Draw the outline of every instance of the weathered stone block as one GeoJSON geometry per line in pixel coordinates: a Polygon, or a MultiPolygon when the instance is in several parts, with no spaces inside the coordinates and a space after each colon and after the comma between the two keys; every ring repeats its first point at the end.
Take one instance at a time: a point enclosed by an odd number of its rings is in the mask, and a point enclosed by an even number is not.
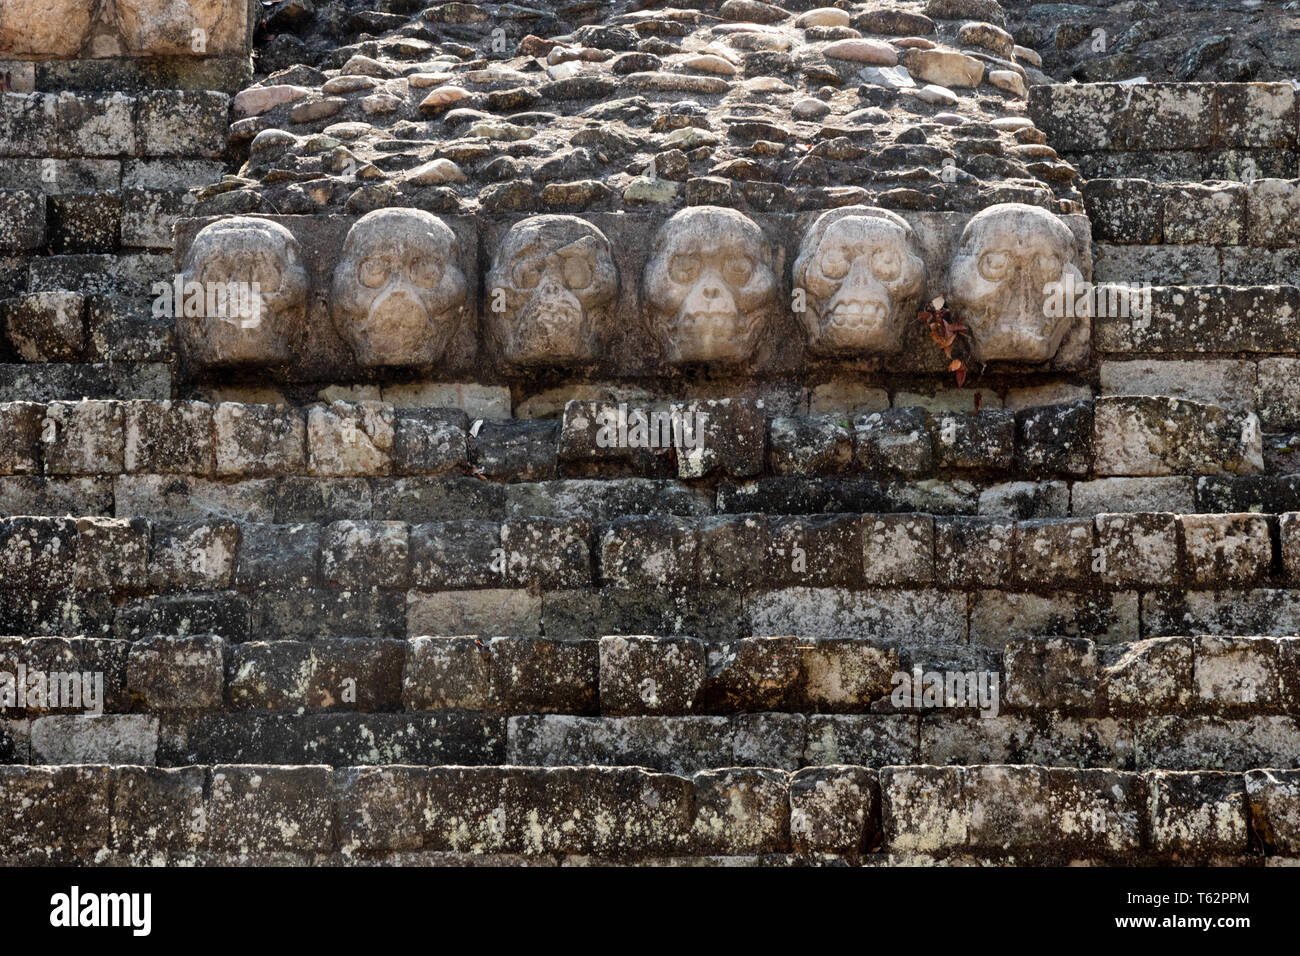
{"type": "Polygon", "coordinates": [[[392,458],[394,473],[404,475],[438,475],[463,473],[468,467],[467,435],[468,419],[463,411],[452,409],[420,409],[400,408],[395,411],[394,435],[392,458]]]}
{"type": "Polygon", "coordinates": [[[293,641],[239,643],[231,648],[226,672],[225,687],[226,702],[233,710],[301,711],[306,708],[307,690],[312,671],[311,647],[307,642],[293,641]]]}
{"type": "Polygon", "coordinates": [[[500,532],[506,579],[512,584],[553,589],[580,587],[593,583],[589,542],[591,534],[590,523],[581,519],[526,517],[506,520],[500,532]]]}
{"type": "Polygon", "coordinates": [[[1138,594],[1132,591],[1077,593],[1057,591],[1047,595],[980,590],[975,596],[970,612],[970,636],[972,643],[1000,646],[1008,639],[1020,637],[1084,636],[1101,643],[1139,639],[1138,594]]]}
{"type": "Polygon", "coordinates": [[[1121,587],[1145,587],[1168,588],[1178,579],[1178,516],[1170,513],[1148,513],[1126,514],[1103,513],[1095,516],[1096,548],[1093,553],[1092,564],[1100,579],[1108,584],[1121,587]]]}
{"type": "Polygon", "coordinates": [[[1093,521],[1083,518],[1023,521],[1016,524],[1014,537],[1013,580],[1026,588],[1080,587],[1093,580],[1094,549],[1093,521]]]}
{"type": "Polygon", "coordinates": [[[324,530],[321,540],[321,576],[328,586],[336,588],[368,587],[405,588],[410,580],[408,526],[400,522],[360,521],[340,521],[330,525],[324,530]]]}
{"type": "Polygon", "coordinates": [[[311,642],[311,675],[307,690],[307,705],[309,709],[327,711],[357,711],[370,714],[398,709],[401,705],[403,676],[409,648],[406,641],[400,640],[348,637],[321,637],[311,642]]]}
{"type": "Polygon", "coordinates": [[[1093,406],[1089,401],[1070,404],[1033,407],[1016,412],[1015,466],[1017,470],[1035,473],[1078,475],[1086,474],[1093,465],[1093,406]]]}
{"type": "Polygon", "coordinates": [[[502,542],[502,528],[497,522],[470,519],[414,525],[410,531],[412,581],[418,587],[437,589],[453,589],[501,586],[506,582],[507,561],[502,542]]]}
{"type": "Polygon", "coordinates": [[[71,586],[74,576],[78,538],[75,520],[67,518],[28,517],[0,518],[0,582],[8,589],[38,592],[43,591],[58,592],[71,586]]]}
{"type": "Polygon", "coordinates": [[[287,850],[308,851],[326,851],[332,848],[334,793],[330,768],[321,766],[295,766],[287,767],[220,765],[213,768],[210,794],[207,805],[208,843],[210,849],[245,854],[287,850]]]}
{"type": "Polygon", "coordinates": [[[110,823],[113,847],[121,852],[146,854],[151,858],[170,852],[187,852],[202,848],[207,842],[207,819],[204,807],[205,769],[200,767],[167,768],[130,766],[113,768],[111,788],[113,813],[110,823]]]}
{"type": "Polygon", "coordinates": [[[854,426],[855,464],[861,469],[868,472],[907,476],[927,475],[936,467],[937,457],[925,410],[917,408],[906,408],[872,413],[857,419],[854,426]]]}
{"type": "Polygon", "coordinates": [[[402,704],[405,709],[454,709],[483,710],[492,709],[495,705],[491,683],[492,669],[492,653],[487,644],[473,637],[431,637],[414,637],[410,642],[410,654],[403,679],[402,704]]]}
{"type": "Polygon", "coordinates": [[[728,854],[772,852],[786,848],[789,843],[789,809],[787,791],[788,774],[779,771],[756,769],[707,770],[692,777],[695,788],[695,814],[692,830],[692,845],[697,852],[716,852],[728,854]]]}
{"type": "Polygon", "coordinates": [[[116,592],[143,588],[146,584],[151,530],[148,521],[142,518],[122,519],[89,517],[76,519],[77,535],[76,559],[73,574],[73,587],[79,590],[102,590],[116,592]]]}
{"type": "Polygon", "coordinates": [[[234,586],[242,590],[259,590],[271,588],[309,588],[317,585],[321,579],[318,571],[321,535],[320,526],[313,524],[282,525],[251,523],[242,526],[237,563],[233,580],[234,586]]]}
{"type": "Polygon", "coordinates": [[[956,517],[952,518],[936,518],[934,522],[934,555],[935,583],[941,586],[964,588],[975,586],[999,586],[1010,577],[1016,525],[1010,521],[980,517],[956,517]]]}
{"type": "Polygon", "coordinates": [[[879,827],[879,804],[877,774],[871,770],[859,767],[834,766],[802,769],[790,779],[790,828],[793,850],[799,854],[836,853],[856,855],[869,849],[879,827]]]}
{"type": "Polygon", "coordinates": [[[689,714],[703,709],[706,667],[704,643],[691,638],[606,636],[600,639],[599,648],[600,659],[599,672],[601,713],[613,715],[638,714],[689,714]]]}
{"type": "Polygon", "coordinates": [[[1246,238],[1249,245],[1263,247],[1273,247],[1293,245],[1300,240],[1300,180],[1267,179],[1253,179],[1245,185],[1247,223],[1246,238]]]}
{"type": "Polygon", "coordinates": [[[776,475],[829,475],[846,473],[851,465],[853,456],[852,431],[848,420],[830,415],[807,417],[778,417],[771,420],[768,436],[770,469],[776,475]]]}
{"type": "Polygon", "coordinates": [[[68,714],[42,717],[32,720],[30,731],[31,759],[33,763],[50,765],[69,764],[124,764],[147,766],[154,764],[157,749],[159,724],[157,716],[140,714],[116,714],[104,715],[68,714]]]}
{"type": "Polygon", "coordinates": [[[527,637],[494,637],[487,643],[491,659],[492,688],[495,700],[508,712],[559,713],[583,714],[596,712],[598,705],[599,650],[597,641],[561,641],[527,637]]]}
{"type": "Polygon", "coordinates": [[[882,826],[886,845],[894,852],[940,854],[964,847],[968,843],[969,809],[964,779],[965,767],[885,767],[880,772],[882,826]]]}
{"type": "Polygon", "coordinates": [[[118,402],[84,400],[80,402],[52,402],[46,408],[46,416],[42,423],[42,440],[46,442],[45,460],[47,474],[68,475],[92,475],[117,474],[123,472],[124,452],[123,413],[118,402]]]}
{"type": "Polygon", "coordinates": [[[138,101],[137,138],[141,152],[146,156],[221,157],[226,147],[230,99],[226,94],[214,91],[151,90],[141,94],[138,101]]]}
{"type": "Polygon", "coordinates": [[[1110,241],[1127,244],[1147,244],[1161,242],[1163,222],[1160,190],[1144,179],[1126,179],[1094,178],[1085,182],[1083,190],[1084,203],[1093,227],[1093,239],[1100,241],[1110,241]]]}
{"type": "Polygon", "coordinates": [[[855,592],[832,588],[807,588],[795,587],[745,595],[743,606],[749,618],[752,633],[759,635],[795,635],[805,637],[848,637],[871,638],[886,643],[915,641],[929,643],[960,642],[965,639],[965,595],[931,590],[878,589],[855,592]]]}
{"type": "Polygon", "coordinates": [[[0,304],[0,314],[8,339],[25,362],[71,361],[81,357],[86,346],[85,298],[76,292],[47,291],[29,294],[0,304]]]}
{"type": "Polygon", "coordinates": [[[698,538],[693,522],[669,516],[647,516],[616,519],[602,532],[600,540],[600,577],[605,584],[623,588],[666,588],[690,586],[698,579],[698,538]]]}
{"type": "Polygon", "coordinates": [[[728,399],[675,403],[670,407],[671,413],[684,421],[693,423],[694,447],[682,447],[677,450],[678,476],[685,479],[722,475],[739,478],[754,476],[762,472],[766,458],[767,425],[762,402],[728,399]]]}
{"type": "Polygon", "coordinates": [[[52,151],[55,155],[74,157],[110,157],[135,154],[138,150],[135,119],[136,99],[121,92],[99,95],[65,91],[58,95],[55,105],[55,125],[51,142],[52,151]]]}
{"type": "Polygon", "coordinates": [[[336,401],[328,406],[312,406],[308,411],[307,428],[308,472],[314,475],[333,476],[371,476],[388,474],[391,467],[390,455],[394,434],[394,413],[391,406],[375,402],[346,403],[336,401]]]}
{"type": "Polygon", "coordinates": [[[195,637],[160,637],[139,639],[131,646],[127,666],[127,690],[149,710],[199,710],[220,708],[223,698],[225,640],[217,636],[195,637]]]}
{"type": "Polygon", "coordinates": [[[1241,855],[1248,851],[1250,840],[1245,782],[1239,774],[1204,772],[1176,772],[1160,770],[1145,775],[1148,791],[1147,813],[1150,820],[1152,850],[1179,858],[1241,855]]]}
{"type": "Polygon", "coordinates": [[[937,415],[931,428],[938,465],[943,468],[960,468],[990,470],[1003,470],[1011,467],[1015,448],[1016,414],[1003,409],[988,409],[977,412],[937,415]]]}
{"type": "Polygon", "coordinates": [[[0,443],[0,475],[38,475],[41,468],[41,434],[45,411],[45,406],[30,402],[0,402],[0,432],[6,436],[6,440],[0,443]]]}
{"type": "Polygon", "coordinates": [[[1282,855],[1293,856],[1300,852],[1300,770],[1250,770],[1244,775],[1251,823],[1266,849],[1282,855]]]}
{"type": "Polygon", "coordinates": [[[450,591],[434,593],[414,591],[408,593],[407,608],[407,632],[411,634],[498,634],[535,635],[540,633],[542,605],[541,597],[523,589],[488,589],[476,591],[450,591]]]}
{"type": "Polygon", "coordinates": [[[861,583],[861,564],[863,552],[859,517],[839,514],[835,516],[804,516],[776,518],[768,525],[770,533],[763,556],[764,573],[759,580],[772,586],[799,586],[859,588],[861,583]]]}
{"type": "Polygon", "coordinates": [[[1193,699],[1194,640],[1190,638],[1172,637],[1143,640],[1103,649],[1104,656],[1099,674],[1101,691],[1107,711],[1121,715],[1176,712],[1186,708],[1193,699]]]}
{"type": "Polygon", "coordinates": [[[234,522],[225,520],[202,523],[161,523],[154,525],[149,560],[149,586],[159,592],[178,590],[215,590],[230,587],[240,540],[240,528],[234,522]]]}
{"type": "Polygon", "coordinates": [[[1224,588],[1251,584],[1267,576],[1273,560],[1268,518],[1255,514],[1199,514],[1181,516],[1184,574],[1189,584],[1199,587],[1224,588]]]}
{"type": "Polygon", "coordinates": [[[796,647],[800,655],[800,692],[798,705],[820,712],[850,712],[866,710],[871,702],[888,696],[899,668],[898,649],[881,647],[869,641],[847,638],[798,641],[796,647]]]}
{"type": "Polygon", "coordinates": [[[928,584],[933,580],[935,567],[935,523],[931,515],[863,515],[861,529],[863,582],[868,586],[894,586],[902,584],[928,584]]]}
{"type": "Polygon", "coordinates": [[[472,472],[487,478],[515,481],[536,481],[556,478],[558,423],[549,421],[508,421],[484,421],[471,428],[468,443],[468,460],[472,472]]]}
{"type": "Polygon", "coordinates": [[[124,403],[124,468],[129,473],[144,472],[151,473],[209,475],[213,470],[213,408],[206,403],[170,401],[158,402],[134,401],[124,403]]]}
{"type": "Polygon", "coordinates": [[[747,637],[722,644],[708,646],[706,699],[708,712],[725,713],[740,711],[768,711],[789,709],[798,698],[803,663],[797,640],[787,637],[747,637]]]}
{"type": "Polygon", "coordinates": [[[1045,640],[1014,640],[1007,643],[1005,659],[1006,681],[1006,700],[1008,704],[1033,710],[1062,711],[1090,710],[1098,690],[1097,654],[1095,645],[1091,640],[1079,638],[1052,638],[1045,640]]]}
{"type": "Polygon", "coordinates": [[[1213,636],[1196,637],[1193,676],[1193,687],[1196,699],[1202,707],[1217,712],[1236,711],[1250,713],[1275,709],[1281,703],[1278,641],[1268,638],[1213,636]]]}
{"type": "Polygon", "coordinates": [[[110,769],[100,766],[36,767],[0,766],[0,805],[0,846],[7,855],[92,853],[108,845],[110,837],[110,769]]]}
{"type": "Polygon", "coordinates": [[[1262,443],[1259,421],[1253,413],[1237,414],[1215,406],[1181,400],[1144,397],[1101,397],[1096,400],[1095,435],[1097,472],[1104,475],[1222,474],[1249,474],[1263,470],[1262,443]]]}
{"type": "Polygon", "coordinates": [[[216,475],[227,477],[254,477],[298,472],[306,469],[306,422],[296,409],[267,405],[252,405],[224,402],[215,406],[213,412],[216,475]]]}
{"type": "Polygon", "coordinates": [[[250,608],[248,599],[228,592],[211,594],[169,594],[130,601],[118,609],[113,619],[113,636],[134,640],[160,634],[188,635],[217,633],[234,642],[247,639],[250,625],[250,608]]]}
{"type": "Polygon", "coordinates": [[[42,193],[0,190],[0,253],[19,253],[37,249],[45,243],[46,231],[46,198],[42,193]]]}

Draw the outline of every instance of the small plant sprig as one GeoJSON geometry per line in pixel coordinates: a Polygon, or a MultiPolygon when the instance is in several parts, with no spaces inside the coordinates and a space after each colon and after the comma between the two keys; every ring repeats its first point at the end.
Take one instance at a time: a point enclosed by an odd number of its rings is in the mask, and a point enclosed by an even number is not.
{"type": "Polygon", "coordinates": [[[934,299],[918,313],[918,318],[926,327],[932,340],[941,348],[949,361],[948,370],[954,373],[957,386],[963,387],[970,370],[971,339],[969,328],[953,315],[951,309],[946,306],[944,297],[940,296],[934,299]]]}

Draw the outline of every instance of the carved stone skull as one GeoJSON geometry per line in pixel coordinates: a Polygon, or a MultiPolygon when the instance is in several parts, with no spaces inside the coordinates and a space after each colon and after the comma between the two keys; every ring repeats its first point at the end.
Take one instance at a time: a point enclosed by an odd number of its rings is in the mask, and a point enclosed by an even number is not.
{"type": "Polygon", "coordinates": [[[181,276],[185,291],[184,301],[175,303],[175,314],[182,347],[193,363],[203,366],[264,366],[282,364],[292,359],[289,344],[294,332],[304,326],[309,281],[298,240],[284,226],[271,221],[247,217],[233,217],[210,224],[197,233],[183,260],[181,276]],[[202,309],[191,308],[197,300],[205,303],[202,309]],[[210,308],[215,301],[221,308],[210,308]]]}
{"type": "Polygon", "coordinates": [[[806,291],[805,309],[801,313],[811,353],[823,355],[893,354],[901,350],[904,323],[916,315],[924,285],[925,269],[911,226],[896,214],[875,207],[849,206],[823,213],[805,235],[793,272],[795,286],[806,291]]]}
{"type": "Polygon", "coordinates": [[[602,338],[608,332],[619,288],[619,277],[608,239],[597,227],[579,218],[565,215],[541,215],[524,220],[511,227],[499,247],[487,279],[488,316],[492,333],[505,361],[518,366],[569,365],[593,361],[597,357],[602,338]]]}
{"type": "Polygon", "coordinates": [[[339,332],[352,348],[359,364],[366,367],[430,365],[440,359],[456,330],[465,305],[468,285],[459,265],[459,242],[450,228],[430,213],[418,209],[394,208],[373,211],[360,218],[349,231],[333,281],[334,321],[339,332]]]}
{"type": "Polygon", "coordinates": [[[748,361],[769,329],[777,306],[778,290],[773,251],[758,225],[736,210],[697,205],[678,212],[661,227],[654,241],[644,275],[644,290],[649,320],[670,364],[712,363],[730,366],[748,361]]]}
{"type": "Polygon", "coordinates": [[[974,216],[964,228],[950,274],[950,303],[971,330],[976,359],[983,361],[1002,360],[1036,363],[1049,361],[1056,353],[1073,319],[1069,315],[1049,314],[1050,283],[1082,283],[1074,235],[1062,221],[1043,209],[1023,204],[1009,203],[989,207],[974,216]]]}

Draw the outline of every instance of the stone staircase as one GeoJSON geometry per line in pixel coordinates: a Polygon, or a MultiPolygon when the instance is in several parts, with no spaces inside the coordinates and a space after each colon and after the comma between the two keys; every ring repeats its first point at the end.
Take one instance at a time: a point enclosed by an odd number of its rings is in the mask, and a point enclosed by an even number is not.
{"type": "MultiPolygon", "coordinates": [[[[9,93],[0,116],[0,316],[0,635],[0,858],[7,864],[597,865],[1294,864],[1300,855],[1300,473],[1287,429],[1298,428],[1296,100],[1289,84],[1030,85],[1032,54],[958,0],[893,11],[704,0],[668,16],[618,4],[617,21],[542,40],[511,23],[509,48],[490,57],[469,43],[496,4],[439,4],[390,35],[400,13],[374,14],[376,37],[238,92],[157,91],[121,80],[122,93],[9,93]],[[1055,240],[1084,282],[1151,284],[1149,312],[1074,316],[1049,351],[989,360],[959,389],[913,312],[971,268],[996,285],[998,221],[979,210],[1011,217],[1038,252],[1055,240]],[[142,289],[203,271],[202,239],[245,228],[258,265],[273,262],[290,356],[233,360],[204,316],[154,316],[142,289]],[[886,250],[877,285],[920,274],[888,353],[834,350],[788,305],[839,223],[886,250]],[[362,214],[389,210],[413,289],[462,286],[464,320],[433,361],[410,362],[366,331],[387,315],[353,288],[384,285],[362,214]],[[647,101],[636,131],[664,162],[528,231],[529,216],[573,191],[525,161],[580,139],[595,152],[626,136],[624,115],[609,114],[603,142],[578,120],[623,92],[647,101]],[[725,295],[755,297],[735,317],[771,326],[740,362],[671,358],[696,324],[657,317],[693,265],[742,234],[725,295]],[[580,301],[600,333],[539,347],[520,332],[530,299],[523,250],[563,245],[567,291],[606,286],[580,301]],[[695,442],[651,447],[608,436],[629,411],[696,421],[695,442]],[[345,136],[376,182],[395,171],[402,183],[324,183],[345,136]],[[861,186],[837,195],[820,161],[855,165],[861,186]],[[752,163],[790,150],[782,183],[752,163]],[[730,129],[724,158],[704,147],[710,126],[730,129]],[[54,184],[38,175],[65,126],[54,184]],[[566,141],[519,147],[533,124],[566,141]],[[743,293],[766,266],[775,292],[743,293]],[[358,127],[393,113],[391,133],[358,127]],[[463,125],[492,127],[467,144],[463,125]]],[[[412,290],[401,312],[432,320],[399,347],[428,348],[438,311],[412,290]]],[[[982,308],[978,290],[959,300],[974,322],[982,308]]]]}

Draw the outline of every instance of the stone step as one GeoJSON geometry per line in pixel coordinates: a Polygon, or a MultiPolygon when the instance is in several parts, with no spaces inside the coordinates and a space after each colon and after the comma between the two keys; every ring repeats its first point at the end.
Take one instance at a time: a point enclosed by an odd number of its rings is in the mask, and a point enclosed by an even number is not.
{"type": "Polygon", "coordinates": [[[1030,520],[1151,511],[1197,514],[1300,511],[1300,480],[1292,453],[1297,441],[1286,432],[1267,432],[1264,451],[1272,473],[1245,475],[1158,475],[986,482],[964,478],[882,481],[864,478],[775,477],[705,486],[675,480],[621,479],[566,479],[501,485],[466,477],[250,479],[228,482],[170,476],[0,476],[0,516],[142,517],[158,521],[203,522],[226,519],[266,524],[327,523],[339,520],[396,521],[415,524],[444,521],[496,521],[533,516],[607,523],[619,518],[653,514],[698,518],[720,513],[801,516],[855,513],[921,514],[1030,520]]]}
{"type": "MultiPolygon", "coordinates": [[[[910,406],[861,414],[767,417],[761,403],[728,400],[679,403],[673,411],[577,401],[567,404],[562,421],[475,421],[456,409],[403,409],[376,402],[318,404],[306,407],[170,401],[0,402],[0,418],[15,438],[0,458],[0,476],[112,478],[123,490],[185,478],[212,480],[249,491],[267,507],[272,482],[248,479],[369,479],[466,475],[510,483],[576,478],[704,479],[747,482],[755,479],[858,476],[913,483],[935,478],[962,478],[992,485],[1006,480],[1183,474],[1254,474],[1265,470],[1260,422],[1248,402],[1241,411],[1187,399],[1136,393],[1019,410],[945,411],[910,406]],[[1132,427],[1150,437],[1143,453],[1122,448],[1132,427]],[[1161,434],[1162,420],[1176,417],[1184,434],[1161,434]]],[[[1290,333],[1287,309],[1300,310],[1300,288],[1152,289],[1147,315],[1100,318],[1099,337],[1106,353],[1127,357],[1206,351],[1205,332],[1236,335],[1239,348],[1281,349],[1290,333]],[[1260,319],[1246,336],[1235,326],[1237,309],[1260,319]]],[[[1285,380],[1262,390],[1269,425],[1281,429],[1295,421],[1285,380]]]]}
{"type": "Polygon", "coordinates": [[[1199,245],[1230,248],[1244,256],[1255,250],[1285,249],[1300,245],[1300,227],[1295,220],[1294,211],[1300,207],[1300,180],[1258,179],[1243,183],[1229,182],[1152,182],[1146,179],[1092,178],[1085,183],[1083,193],[1095,240],[1123,244],[1199,245]]]}
{"type": "MultiPolygon", "coordinates": [[[[16,634],[78,633],[133,638],[180,628],[186,633],[216,632],[234,641],[321,635],[524,634],[593,638],[603,633],[675,633],[877,637],[900,643],[986,642],[1008,636],[1076,635],[1110,641],[1184,633],[1180,626],[1221,633],[1285,634],[1300,630],[1300,538],[1296,514],[1136,512],[1049,519],[903,514],[628,516],[595,526],[582,519],[533,517],[417,523],[386,521],[278,524],[217,520],[190,522],[25,516],[0,519],[0,628],[16,634]]],[[[1125,487],[1090,490],[1123,498],[1125,487]]]]}
{"type": "Polygon", "coordinates": [[[1039,766],[837,766],[790,771],[730,767],[677,776],[634,767],[349,767],[216,764],[169,769],[114,765],[0,767],[0,856],[13,863],[366,863],[517,863],[668,862],[685,857],[740,863],[899,863],[997,861],[1008,863],[1134,862],[1264,864],[1293,862],[1300,853],[1300,772],[1270,768],[1227,773],[1055,768],[1039,766]]]}
{"type": "Polygon", "coordinates": [[[1294,179],[1300,171],[1296,146],[1300,124],[1295,89],[1288,83],[1074,83],[1036,85],[1029,90],[1029,113],[1050,144],[1087,179],[1136,176],[1163,181],[1249,180],[1264,178],[1294,179]]]}
{"type": "Polygon", "coordinates": [[[536,637],[423,637],[408,641],[371,638],[232,643],[215,636],[145,638],[134,641],[86,638],[0,638],[4,760],[17,763],[124,762],[165,765],[219,762],[442,763],[641,764],[667,770],[737,764],[789,767],[832,763],[995,762],[1178,769],[1294,764],[1300,723],[1300,638],[1204,636],[1103,644],[1079,638],[1013,638],[998,642],[896,645],[879,640],[755,637],[709,642],[690,637],[608,636],[593,641],[536,637]]]}

